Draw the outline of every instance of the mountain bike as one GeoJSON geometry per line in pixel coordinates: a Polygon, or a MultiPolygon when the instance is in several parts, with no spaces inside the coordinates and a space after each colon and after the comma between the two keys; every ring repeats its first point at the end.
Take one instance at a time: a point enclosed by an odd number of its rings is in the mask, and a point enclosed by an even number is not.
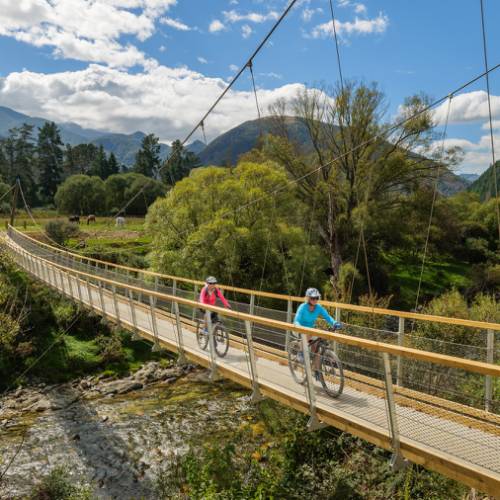
{"type": "MultiPolygon", "coordinates": [[[[344,377],[342,363],[326,339],[319,338],[309,342],[310,357],[311,365],[311,371],[314,371],[314,360],[316,356],[320,356],[320,367],[317,379],[321,384],[326,393],[333,398],[339,397],[343,390],[344,384],[344,377]],[[312,352],[310,346],[314,344],[318,347],[316,353],[312,352]]],[[[292,334],[287,345],[288,359],[288,363],[293,379],[299,384],[303,385],[306,381],[306,373],[304,361],[304,355],[302,347],[302,340],[300,335],[292,334]]]]}
{"type": "MultiPolygon", "coordinates": [[[[224,326],[223,322],[218,318],[213,324],[213,333],[215,352],[219,357],[223,357],[227,354],[229,346],[229,336],[224,326]]],[[[202,350],[206,350],[209,342],[209,335],[203,319],[197,319],[196,334],[197,341],[199,346],[202,350]]]]}

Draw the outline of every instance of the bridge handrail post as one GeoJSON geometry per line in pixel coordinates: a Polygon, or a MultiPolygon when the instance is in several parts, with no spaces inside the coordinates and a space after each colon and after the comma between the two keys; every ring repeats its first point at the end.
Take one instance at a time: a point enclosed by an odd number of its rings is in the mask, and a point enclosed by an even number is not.
{"type": "MultiPolygon", "coordinates": [[[[193,296],[193,301],[198,301],[199,288],[198,285],[194,285],[193,296]]],[[[193,323],[195,322],[197,314],[197,308],[193,307],[192,312],[192,318],[191,318],[193,323]]]]}
{"type": "Polygon", "coordinates": [[[252,330],[253,326],[250,321],[245,321],[245,325],[247,341],[247,345],[249,356],[251,373],[252,381],[252,401],[255,402],[262,400],[263,398],[260,391],[258,380],[257,368],[256,359],[253,343],[252,330]]]}
{"type": "Polygon", "coordinates": [[[121,325],[120,315],[119,311],[118,302],[117,298],[116,285],[113,284],[112,287],[113,300],[115,312],[115,315],[117,322],[118,325],[121,325]]]}
{"type": "Polygon", "coordinates": [[[383,351],[382,355],[383,363],[386,398],[385,397],[387,415],[393,450],[393,454],[390,463],[391,468],[396,471],[405,466],[407,462],[402,455],[400,449],[400,438],[394,395],[392,379],[392,373],[389,354],[383,351]]]}
{"type": "Polygon", "coordinates": [[[132,340],[141,340],[142,338],[139,334],[138,329],[134,298],[133,291],[129,289],[128,292],[129,305],[131,313],[133,328],[134,332],[133,330],[132,340]]]}
{"type": "MultiPolygon", "coordinates": [[[[341,321],[341,310],[339,307],[335,307],[335,320],[340,323],[341,321]]],[[[333,349],[335,354],[338,354],[338,343],[337,341],[333,341],[333,349]]]]}
{"type": "MultiPolygon", "coordinates": [[[[486,362],[493,364],[494,362],[495,333],[493,330],[487,330],[487,336],[486,340],[487,344],[486,353],[486,362]]],[[[489,412],[493,395],[492,375],[485,375],[485,411],[489,412]]]]}
{"type": "Polygon", "coordinates": [[[84,305],[82,293],[81,288],[81,281],[79,275],[75,275],[76,284],[77,284],[78,297],[80,302],[82,306],[84,305]]]}
{"type": "Polygon", "coordinates": [[[310,412],[310,418],[307,425],[307,430],[312,431],[321,428],[326,425],[320,422],[317,416],[316,405],[316,397],[315,393],[311,367],[311,358],[309,349],[308,336],[304,334],[301,334],[302,347],[303,353],[306,376],[306,391],[309,402],[310,412]]]}
{"type": "Polygon", "coordinates": [[[185,354],[184,347],[182,327],[181,323],[180,310],[178,302],[173,302],[175,315],[177,335],[178,339],[178,358],[177,363],[180,365],[186,364],[187,362],[185,354]]]}
{"type": "MultiPolygon", "coordinates": [[[[291,299],[288,299],[287,302],[286,323],[292,323],[293,315],[293,303],[291,299]]],[[[288,345],[290,340],[291,332],[290,330],[286,330],[285,345],[285,349],[288,349],[288,345]]]]}
{"type": "Polygon", "coordinates": [[[154,343],[152,349],[153,352],[157,352],[161,350],[161,347],[159,341],[158,328],[157,324],[156,311],[156,297],[149,295],[150,312],[154,338],[154,343]]]}
{"type": "MultiPolygon", "coordinates": [[[[174,279],[172,282],[172,295],[175,296],[177,295],[177,280],[174,279]]],[[[174,302],[172,302],[171,309],[171,313],[172,315],[175,314],[175,308],[174,304],[177,304],[174,302]]],[[[155,276],[155,282],[157,283],[158,278],[159,277],[155,276]]]]}
{"type": "Polygon", "coordinates": [[[206,309],[205,314],[206,326],[208,331],[209,339],[210,366],[210,375],[209,377],[212,382],[218,379],[217,372],[217,367],[216,360],[214,332],[213,331],[214,326],[211,319],[211,312],[206,309]]]}
{"type": "Polygon", "coordinates": [[[87,291],[89,303],[91,309],[95,309],[93,302],[92,295],[92,293],[89,279],[87,276],[86,281],[87,287],[87,291]]]}
{"type": "MultiPolygon", "coordinates": [[[[398,324],[398,345],[403,347],[405,338],[405,317],[399,317],[398,324]]],[[[401,356],[397,356],[397,361],[396,384],[401,387],[403,386],[403,382],[402,378],[403,374],[402,365],[402,361],[401,356]]]]}
{"type": "Polygon", "coordinates": [[[104,297],[102,284],[100,279],[98,277],[98,288],[99,296],[101,304],[101,308],[104,318],[106,318],[106,314],[104,297]]]}
{"type": "Polygon", "coordinates": [[[66,272],[67,279],[68,283],[69,291],[71,298],[75,298],[75,296],[73,292],[72,278],[72,274],[70,272],[66,272]]]}

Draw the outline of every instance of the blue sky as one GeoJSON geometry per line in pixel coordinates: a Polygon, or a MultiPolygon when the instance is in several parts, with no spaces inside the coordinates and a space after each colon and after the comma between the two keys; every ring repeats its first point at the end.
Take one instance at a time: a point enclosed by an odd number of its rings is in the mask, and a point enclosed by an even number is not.
{"type": "MultiPolygon", "coordinates": [[[[129,133],[139,129],[158,134],[166,143],[185,134],[215,98],[237,67],[241,66],[288,2],[283,0],[90,0],[0,0],[0,103],[26,113],[63,121],[74,121],[83,126],[129,133]]],[[[378,83],[387,96],[389,118],[393,117],[406,96],[422,91],[433,97],[440,97],[483,71],[479,1],[334,0],[344,76],[378,83]]],[[[253,63],[263,109],[278,97],[291,97],[302,85],[313,86],[321,82],[334,83],[338,76],[327,0],[301,0],[253,63]]],[[[459,170],[478,173],[486,168],[491,154],[487,145],[485,84],[483,79],[453,99],[448,143],[462,146],[467,154],[459,170]]],[[[209,139],[245,120],[256,117],[249,79],[244,76],[206,125],[209,139]]],[[[495,28],[500,14],[500,1],[484,0],[486,15],[490,67],[500,62],[500,32],[495,28]]],[[[491,75],[496,140],[500,148],[500,69],[491,75]]],[[[442,121],[446,111],[442,106],[435,118],[442,121]]]]}

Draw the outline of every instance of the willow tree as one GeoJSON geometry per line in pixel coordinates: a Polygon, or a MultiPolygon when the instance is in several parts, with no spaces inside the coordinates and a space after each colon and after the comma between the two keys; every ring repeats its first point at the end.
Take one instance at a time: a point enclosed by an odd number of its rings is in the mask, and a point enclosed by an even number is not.
{"type": "Polygon", "coordinates": [[[427,182],[435,176],[439,163],[428,158],[433,145],[433,121],[431,113],[427,109],[428,99],[421,94],[406,99],[393,123],[385,120],[387,107],[384,96],[375,84],[369,85],[350,81],[331,89],[302,89],[291,101],[280,100],[270,107],[274,123],[274,134],[268,137],[261,152],[262,156],[277,161],[297,183],[299,196],[310,207],[318,233],[329,254],[333,286],[338,287],[342,263],[353,255],[361,234],[369,223],[371,216],[383,217],[383,211],[401,201],[401,195],[420,183],[427,182]],[[298,117],[306,131],[307,141],[294,144],[287,135],[290,114],[298,117]]]}
{"type": "Polygon", "coordinates": [[[155,270],[199,279],[211,274],[217,276],[221,282],[235,285],[297,294],[300,288],[317,285],[327,264],[324,254],[318,246],[309,244],[307,235],[300,223],[303,212],[302,204],[295,197],[295,187],[289,183],[284,169],[270,162],[262,164],[241,163],[234,169],[210,167],[193,170],[189,176],[178,182],[163,198],[156,201],[149,211],[147,217],[147,227],[153,237],[153,249],[150,260],[155,270]],[[276,192],[274,196],[267,195],[271,191],[276,192]]]}

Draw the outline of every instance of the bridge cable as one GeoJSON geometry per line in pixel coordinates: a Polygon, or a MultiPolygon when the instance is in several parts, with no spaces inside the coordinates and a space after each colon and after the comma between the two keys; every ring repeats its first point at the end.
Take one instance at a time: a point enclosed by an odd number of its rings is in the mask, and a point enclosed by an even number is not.
{"type": "MultiPolygon", "coordinates": [[[[205,120],[213,111],[219,103],[233,86],[247,68],[249,61],[253,61],[260,52],[266,43],[285,18],[291,10],[298,0],[291,0],[289,4],[260,43],[247,60],[244,65],[240,68],[236,74],[203,116],[181,142],[183,147],[205,120]]],[[[119,216],[140,193],[136,193],[113,217],[119,216]]],[[[158,171],[158,173],[166,167],[171,159],[172,155],[170,154],[158,171]]],[[[142,192],[147,185],[146,183],[141,189],[142,192]]]]}
{"type": "MultiPolygon", "coordinates": [[[[451,95],[458,93],[488,74],[500,68],[500,63],[499,63],[473,78],[464,83],[445,96],[437,99],[420,110],[389,127],[383,134],[379,132],[369,139],[355,146],[349,150],[339,155],[328,162],[312,170],[301,176],[288,180],[286,184],[294,184],[304,179],[326,167],[332,164],[336,161],[354,151],[369,144],[379,137],[386,136],[411,120],[432,109],[446,100],[451,95]]],[[[276,194],[284,190],[286,186],[283,186],[272,191],[265,193],[262,197],[255,199],[250,202],[241,205],[235,209],[230,210],[222,214],[223,217],[232,213],[235,213],[248,207],[265,198],[276,194]]]]}
{"type": "MultiPolygon", "coordinates": [[[[431,228],[438,191],[438,187],[445,149],[445,142],[446,138],[451,106],[453,95],[450,93],[448,104],[446,118],[442,136],[441,152],[440,154],[441,158],[438,158],[439,162],[436,174],[434,185],[433,196],[431,204],[430,212],[423,254],[419,279],[415,302],[415,312],[417,312],[419,301],[423,277],[426,261],[429,241],[430,239],[431,228]]],[[[414,320],[412,323],[412,333],[415,324],[414,320]]]]}
{"type": "Polygon", "coordinates": [[[332,27],[333,31],[336,50],[338,68],[340,81],[342,90],[344,87],[343,76],[340,56],[338,39],[335,20],[333,4],[333,0],[329,0],[329,4],[332,21],[332,27]]]}
{"type": "MultiPolygon", "coordinates": [[[[285,186],[282,186],[266,193],[260,197],[246,203],[240,205],[234,209],[228,210],[220,215],[223,217],[233,214],[245,209],[269,196],[273,196],[283,191],[288,185],[295,184],[314,174],[319,172],[327,166],[331,165],[336,161],[369,144],[380,137],[386,137],[391,133],[410,121],[427,112],[434,108],[448,99],[450,95],[454,95],[468,87],[482,78],[486,75],[500,68],[500,63],[499,63],[457,87],[451,92],[445,96],[438,98],[428,105],[396,123],[383,132],[379,132],[375,134],[370,138],[342,153],[331,160],[300,176],[288,180],[285,186]]],[[[187,230],[178,232],[178,235],[187,234],[187,230]]],[[[421,163],[420,159],[414,163],[421,163]]]]}
{"type": "Polygon", "coordinates": [[[500,205],[497,180],[497,170],[495,154],[495,148],[493,132],[492,116],[491,103],[490,88],[488,68],[487,45],[483,0],[480,0],[481,25],[482,31],[484,65],[486,72],[485,79],[486,77],[487,98],[488,106],[489,126],[492,161],[492,176],[494,187],[494,191],[496,202],[496,211],[499,243],[500,245],[500,205]]]}

